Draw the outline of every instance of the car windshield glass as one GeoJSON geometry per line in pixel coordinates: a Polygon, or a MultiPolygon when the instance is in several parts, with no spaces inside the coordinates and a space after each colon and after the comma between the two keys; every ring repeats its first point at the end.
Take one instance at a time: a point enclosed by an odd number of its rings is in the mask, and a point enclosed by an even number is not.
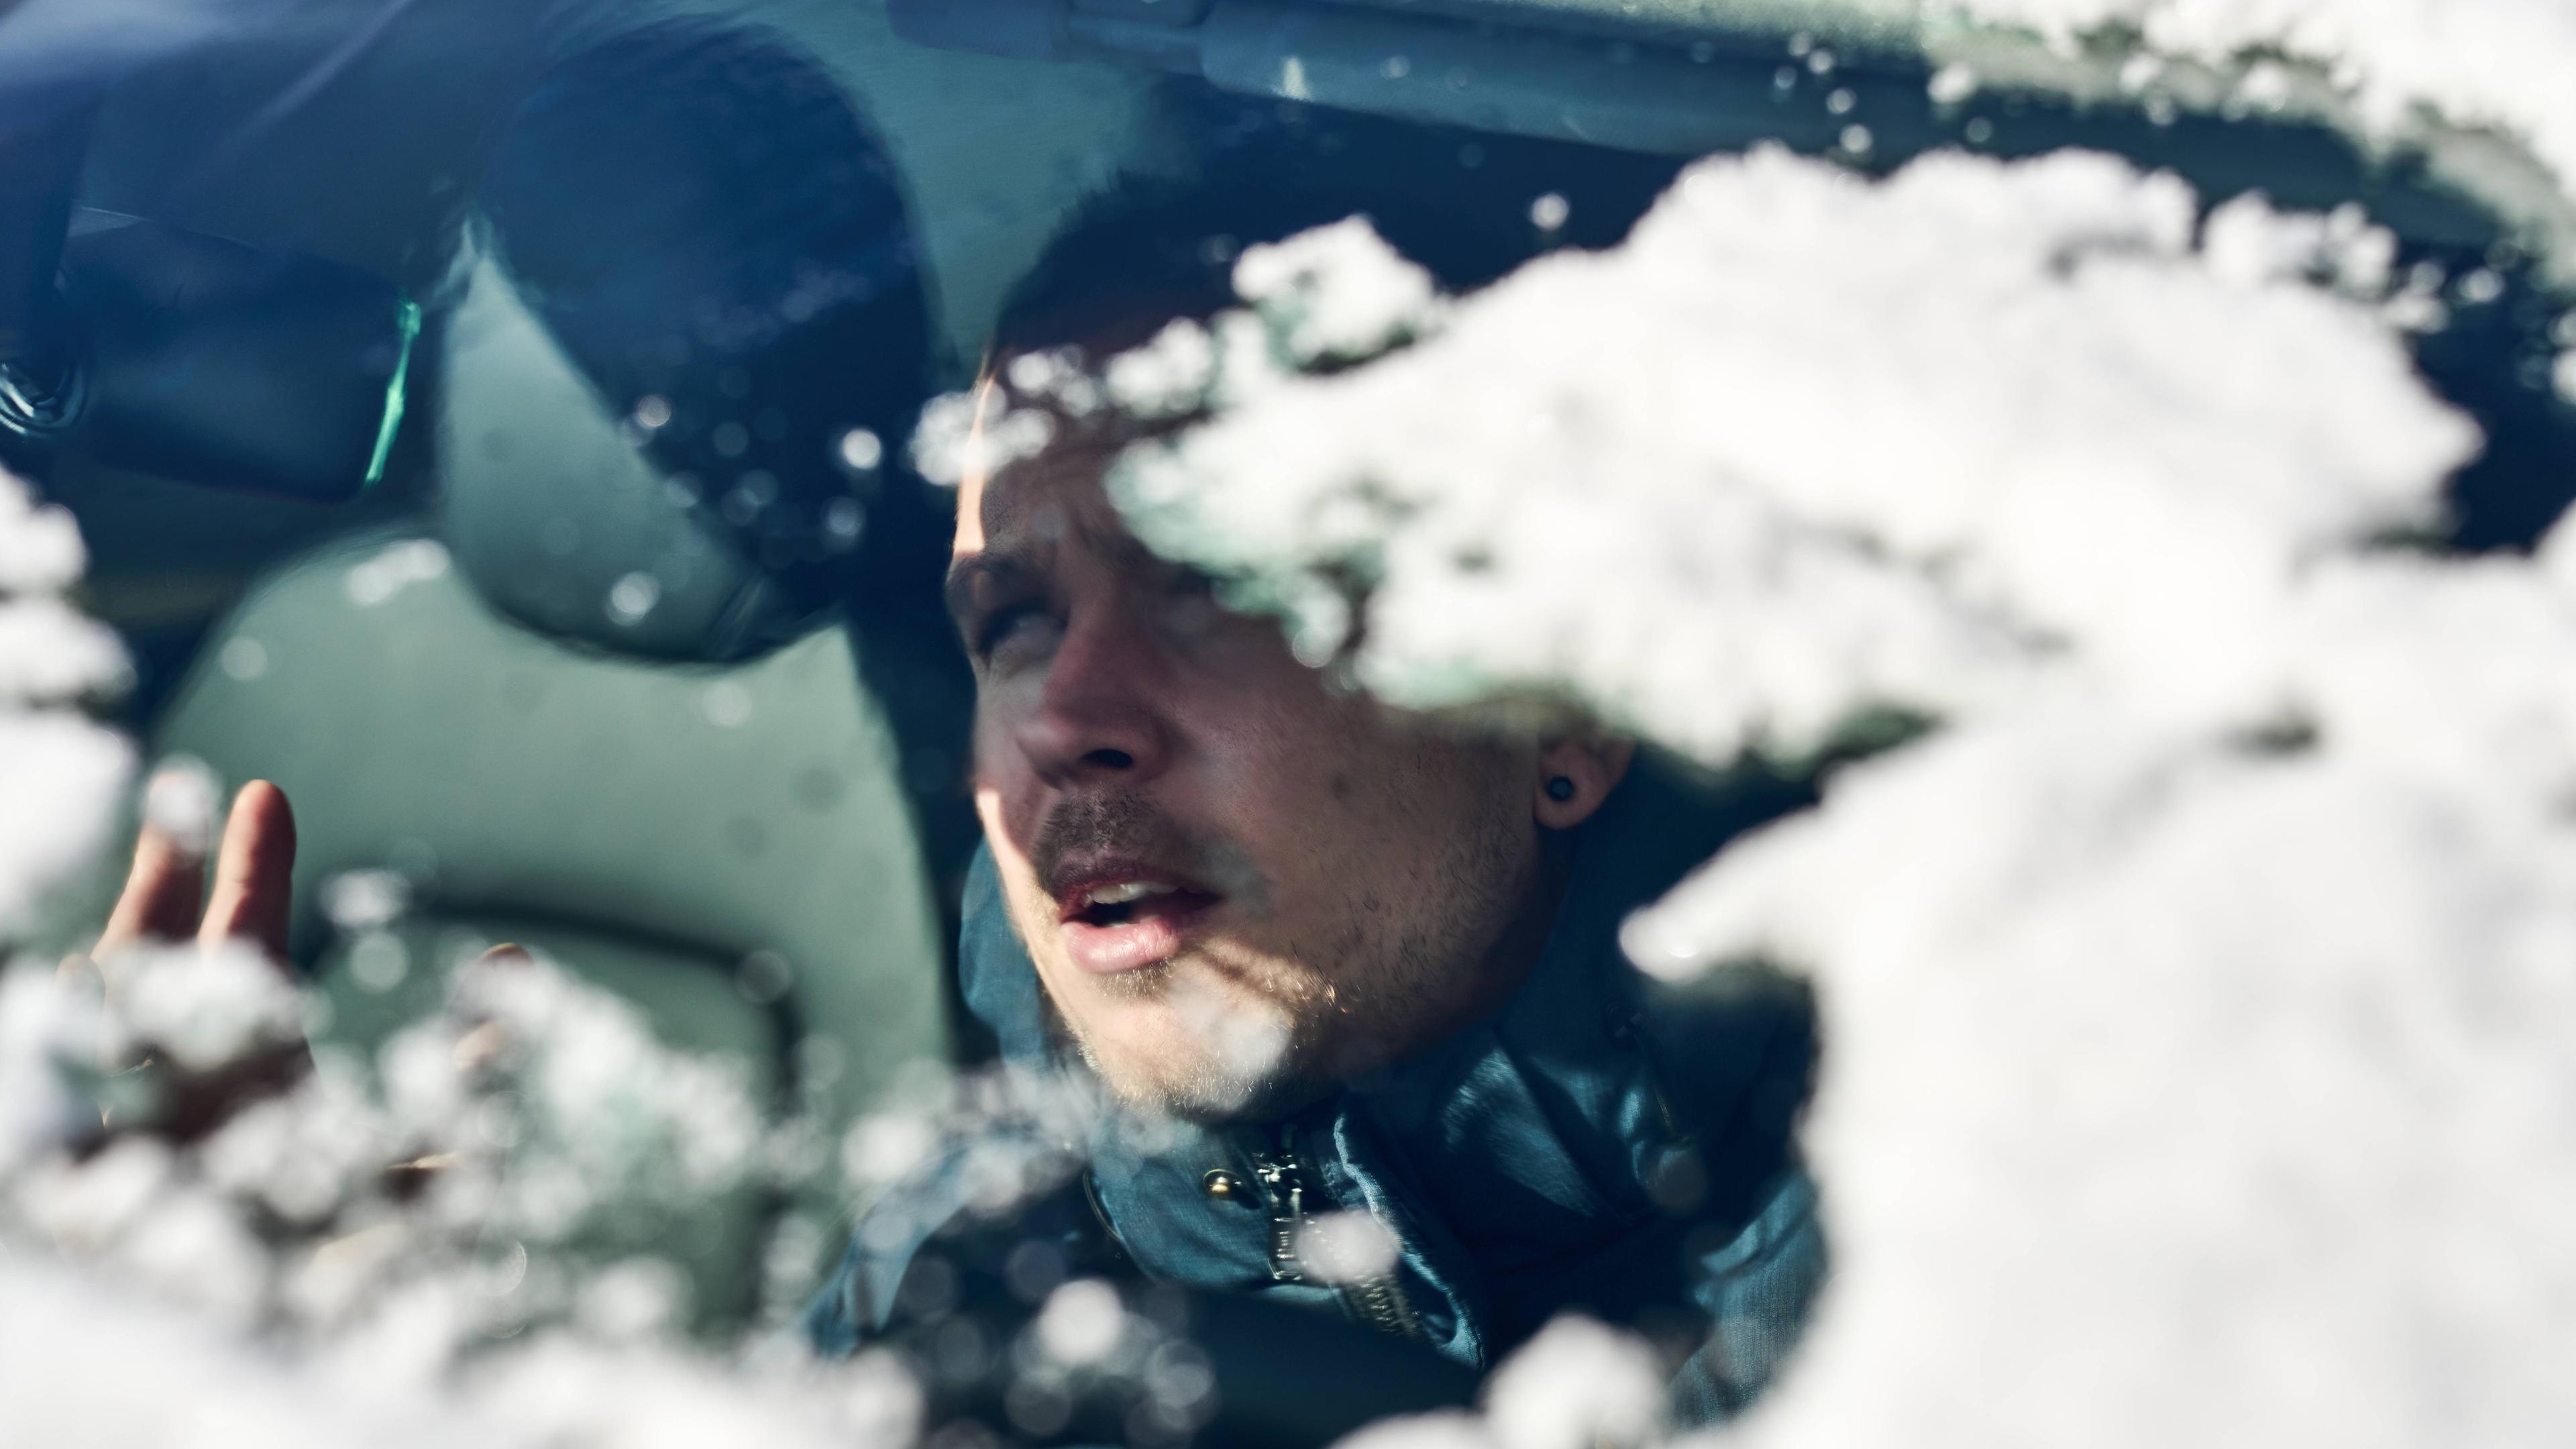
{"type": "Polygon", "coordinates": [[[2562,1430],[2563,1096],[2576,555],[2576,14],[2555,2],[2390,0],[2233,15],[2182,1],[1842,0],[0,0],[0,903],[0,1342],[0,1441],[145,1445],[238,1421],[274,1441],[727,1442],[1326,1444],[1390,1418],[1387,1443],[1634,1445],[1728,1423],[1787,1441],[2169,1443],[2352,1428],[2407,1442],[2536,1442],[2562,1430]],[[167,1397],[122,1381],[139,1341],[172,1366],[167,1397]]]}

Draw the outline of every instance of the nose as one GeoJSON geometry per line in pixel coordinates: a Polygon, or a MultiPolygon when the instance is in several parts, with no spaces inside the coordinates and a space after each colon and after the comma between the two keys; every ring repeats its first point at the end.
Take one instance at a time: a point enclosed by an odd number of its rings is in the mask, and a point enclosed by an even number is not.
{"type": "Polygon", "coordinates": [[[1170,762],[1173,731],[1166,709],[1173,674],[1148,623],[1123,607],[1099,607],[1071,619],[1052,656],[1034,708],[1016,727],[1017,742],[1038,775],[1058,789],[1080,784],[1136,786],[1160,774],[1170,762]]]}

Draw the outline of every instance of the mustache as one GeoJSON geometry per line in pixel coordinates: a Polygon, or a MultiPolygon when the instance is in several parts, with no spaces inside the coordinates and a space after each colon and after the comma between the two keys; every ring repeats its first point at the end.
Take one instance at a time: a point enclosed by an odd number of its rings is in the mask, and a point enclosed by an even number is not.
{"type": "Polygon", "coordinates": [[[1261,877],[1241,850],[1188,829],[1138,793],[1122,791],[1064,797],[1046,814],[1027,852],[1039,880],[1052,890],[1060,883],[1069,860],[1109,855],[1128,857],[1180,873],[1228,897],[1248,901],[1261,895],[1261,877]]]}

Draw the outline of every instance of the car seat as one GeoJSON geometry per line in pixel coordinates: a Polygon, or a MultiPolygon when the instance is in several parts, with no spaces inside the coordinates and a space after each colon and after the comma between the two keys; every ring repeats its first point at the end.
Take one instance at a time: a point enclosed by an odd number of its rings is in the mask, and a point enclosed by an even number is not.
{"type": "MultiPolygon", "coordinates": [[[[409,447],[434,455],[434,496],[425,513],[384,495],[341,516],[362,526],[272,565],[215,624],[149,730],[154,752],[199,757],[229,782],[271,777],[294,797],[302,836],[292,954],[332,1003],[324,1041],[367,1051],[434,1003],[448,966],[494,941],[520,941],[635,1002],[666,1041],[738,1057],[757,1089],[845,1123],[906,1077],[954,1056],[943,904],[914,806],[924,789],[954,789],[957,759],[916,749],[923,698],[946,688],[915,618],[811,626],[810,599],[782,599],[769,572],[673,495],[673,470],[637,436],[632,397],[610,397],[596,346],[575,361],[549,308],[567,295],[514,278],[509,245],[533,237],[523,204],[519,235],[482,233],[455,270],[409,447]]],[[[936,352],[967,361],[1007,282],[1082,193],[1150,149],[1150,84],[1131,74],[922,52],[894,42],[877,7],[768,7],[882,123],[919,217],[936,352]]],[[[677,1234],[706,1321],[748,1308],[765,1225],[776,1208],[748,1193],[708,1207],[677,1234]]],[[[197,557],[209,541],[166,538],[171,510],[134,508],[138,529],[164,555],[197,557]]],[[[633,32],[622,19],[564,43],[603,46],[633,32]]],[[[571,231],[572,256],[637,240],[571,231]]]]}
{"type": "MultiPolygon", "coordinates": [[[[813,1103],[828,1122],[844,1122],[898,1080],[948,1056],[939,922],[881,713],[861,690],[851,642],[835,628],[748,663],[699,669],[643,663],[542,640],[501,620],[476,596],[434,539],[392,530],[327,545],[273,576],[226,620],[163,720],[155,749],[202,759],[227,781],[272,778],[296,801],[301,841],[292,954],[333,1003],[322,1041],[368,1051],[436,1000],[446,968],[498,941],[523,942],[636,1003],[663,1040],[743,1060],[756,1090],[813,1103]],[[393,904],[352,911],[347,881],[360,872],[376,898],[393,904]]],[[[715,1205],[681,1237],[707,1311],[740,1308],[762,1213],[749,1196],[715,1205]]]]}

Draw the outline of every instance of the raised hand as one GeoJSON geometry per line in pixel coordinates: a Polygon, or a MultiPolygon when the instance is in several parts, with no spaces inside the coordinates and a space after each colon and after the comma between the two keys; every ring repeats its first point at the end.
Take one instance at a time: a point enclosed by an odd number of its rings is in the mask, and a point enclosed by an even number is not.
{"type": "Polygon", "coordinates": [[[207,946],[235,937],[255,943],[283,967],[291,912],[291,877],[297,843],[292,810],[284,791],[266,781],[251,781],[237,793],[220,839],[211,893],[206,888],[202,847],[147,817],[137,842],[130,875],[93,954],[103,956],[137,943],[176,943],[192,938],[207,946]]]}
{"type": "MultiPolygon", "coordinates": [[[[236,940],[254,945],[284,974],[296,840],[292,810],[283,791],[267,781],[252,781],[237,793],[221,833],[210,891],[206,883],[203,834],[176,829],[148,807],[127,882],[92,953],[65,963],[66,972],[97,969],[107,990],[116,990],[118,956],[140,947],[177,947],[193,940],[203,950],[236,940]]],[[[309,1050],[300,1039],[205,1072],[185,1073],[174,1062],[109,1063],[111,1071],[134,1066],[150,1072],[153,1104],[135,1126],[184,1141],[205,1135],[248,1102],[274,1093],[297,1081],[310,1066],[309,1050]]],[[[115,1132],[128,1124],[103,1117],[102,1126],[115,1132]]],[[[179,782],[165,777],[152,788],[169,789],[179,782]]]]}

